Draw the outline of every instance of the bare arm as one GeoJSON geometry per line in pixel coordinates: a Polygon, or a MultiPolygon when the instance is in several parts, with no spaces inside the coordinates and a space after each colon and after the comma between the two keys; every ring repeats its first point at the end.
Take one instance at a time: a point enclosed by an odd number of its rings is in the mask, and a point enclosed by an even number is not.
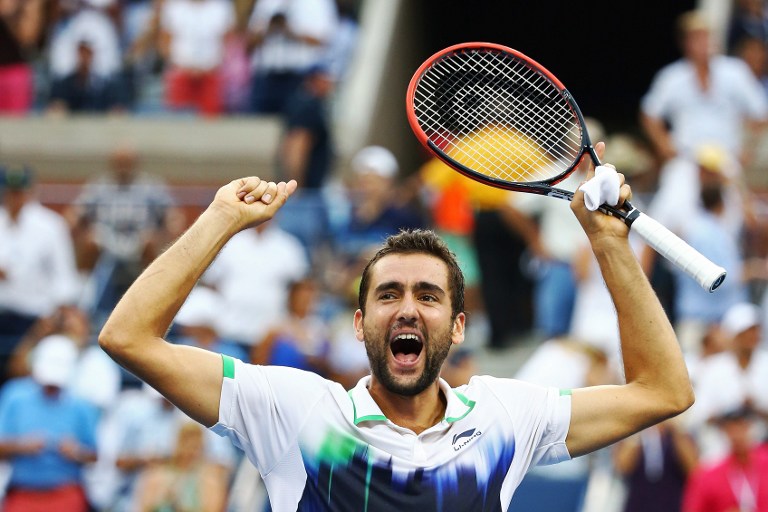
{"type": "MultiPolygon", "coordinates": [[[[586,210],[582,191],[577,191],[571,206],[586,233],[617,311],[626,384],[583,388],[573,391],[571,424],[566,441],[571,456],[582,455],[613,443],[649,426],[681,413],[693,404],[693,392],[685,363],[674,332],[667,317],[627,241],[628,229],[621,220],[599,213],[586,210]]],[[[631,192],[627,185],[622,185],[620,203],[627,199],[631,192]]],[[[599,152],[604,151],[604,144],[598,144],[599,152]]]]}
{"type": "Polygon", "coordinates": [[[27,0],[21,4],[21,15],[16,30],[16,35],[21,45],[26,48],[34,47],[39,41],[43,29],[44,21],[44,0],[27,0]]]}
{"type": "Polygon", "coordinates": [[[296,179],[299,183],[303,183],[313,141],[313,135],[308,129],[300,128],[295,128],[288,132],[285,136],[280,147],[280,159],[286,178],[291,179],[296,179]]]}
{"type": "Polygon", "coordinates": [[[668,130],[663,119],[652,117],[642,113],[640,115],[640,124],[644,132],[650,141],[661,161],[664,162],[672,158],[677,154],[673,144],[668,130]]]}
{"type": "Polygon", "coordinates": [[[100,346],[117,362],[156,389],[190,417],[209,427],[218,421],[218,410],[222,379],[222,364],[220,355],[197,348],[167,343],[163,338],[176,314],[193,287],[219,251],[232,236],[243,229],[269,220],[285,202],[296,187],[296,182],[275,184],[252,177],[236,180],[221,188],[211,204],[185,233],[144,271],[124,295],[107,321],[99,337],[100,346]]]}

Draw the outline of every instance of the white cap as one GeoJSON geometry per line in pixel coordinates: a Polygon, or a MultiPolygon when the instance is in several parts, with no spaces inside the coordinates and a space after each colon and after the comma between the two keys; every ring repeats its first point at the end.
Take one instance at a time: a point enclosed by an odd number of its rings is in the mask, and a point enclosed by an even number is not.
{"type": "Polygon", "coordinates": [[[755,326],[760,325],[760,316],[761,312],[758,306],[747,302],[743,302],[733,305],[725,314],[721,322],[721,328],[726,334],[732,337],[737,335],[755,326]]]}
{"type": "Polygon", "coordinates": [[[115,4],[115,0],[85,0],[85,3],[91,6],[91,7],[100,8],[106,8],[111,6],[115,4]]]}
{"type": "Polygon", "coordinates": [[[180,309],[174,320],[178,324],[191,327],[196,327],[203,326],[215,328],[221,316],[221,305],[222,299],[220,294],[210,288],[203,286],[196,286],[192,291],[180,309]]]}
{"type": "Polygon", "coordinates": [[[369,146],[360,150],[353,158],[351,164],[352,170],[357,173],[373,173],[386,178],[392,178],[397,174],[399,169],[397,161],[392,152],[385,148],[380,146],[369,146]]]}
{"type": "Polygon", "coordinates": [[[76,344],[68,337],[61,335],[51,335],[42,339],[34,349],[32,355],[32,376],[39,384],[64,387],[69,383],[73,374],[78,357],[78,350],[76,344]]]}

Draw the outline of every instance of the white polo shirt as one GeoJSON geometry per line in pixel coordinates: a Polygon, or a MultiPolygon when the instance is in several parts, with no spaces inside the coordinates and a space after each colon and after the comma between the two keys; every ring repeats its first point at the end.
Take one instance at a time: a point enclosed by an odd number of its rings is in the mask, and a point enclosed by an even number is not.
{"type": "Polygon", "coordinates": [[[742,145],[744,119],[764,120],[768,114],[768,100],[759,82],[741,59],[717,54],[710,59],[710,84],[707,90],[702,90],[693,65],[687,60],[681,59],[667,65],[656,74],[649,89],[641,101],[641,110],[649,116],[668,119],[672,126],[672,138],[678,151],[684,154],[693,154],[699,145],[715,143],[722,146],[733,154],[739,154],[742,145]]]}
{"type": "Polygon", "coordinates": [[[305,510],[393,511],[506,510],[516,488],[531,465],[561,462],[570,458],[565,445],[571,413],[571,393],[511,380],[478,375],[467,385],[452,389],[442,379],[439,383],[447,399],[445,419],[418,435],[387,420],[366,389],[371,377],[363,378],[352,391],[310,372],[284,367],[250,365],[224,355],[224,375],[218,423],[210,429],[239,445],[262,474],[274,512],[305,510]]]}

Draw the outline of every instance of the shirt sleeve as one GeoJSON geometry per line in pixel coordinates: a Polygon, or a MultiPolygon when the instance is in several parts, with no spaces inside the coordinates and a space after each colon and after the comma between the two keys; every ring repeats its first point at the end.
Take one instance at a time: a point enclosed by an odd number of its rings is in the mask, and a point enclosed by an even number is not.
{"type": "Polygon", "coordinates": [[[287,367],[251,365],[223,355],[223,367],[224,375],[219,412],[219,422],[210,429],[219,435],[229,437],[235,445],[243,450],[262,475],[267,475],[294,445],[301,427],[310,416],[315,405],[329,392],[330,382],[313,373],[287,367]]]}
{"type": "Polygon", "coordinates": [[[650,117],[661,118],[667,115],[668,92],[672,89],[671,82],[672,70],[674,65],[663,68],[655,76],[648,90],[641,100],[640,107],[642,112],[650,117]]]}
{"type": "Polygon", "coordinates": [[[516,452],[529,459],[528,466],[553,464],[571,459],[565,443],[570,424],[571,410],[571,397],[570,390],[561,390],[557,388],[540,386],[515,379],[505,379],[489,377],[482,377],[505,408],[513,424],[516,447],[516,452]]]}

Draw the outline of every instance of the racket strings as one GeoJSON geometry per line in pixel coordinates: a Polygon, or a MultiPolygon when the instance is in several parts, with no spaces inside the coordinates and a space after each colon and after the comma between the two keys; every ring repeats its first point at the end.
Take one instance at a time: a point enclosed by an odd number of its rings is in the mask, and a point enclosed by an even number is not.
{"type": "MultiPolygon", "coordinates": [[[[489,103],[495,118],[498,118],[498,112],[509,111],[507,117],[511,116],[514,118],[521,119],[525,122],[532,122],[527,110],[518,108],[504,96],[492,93],[499,90],[499,83],[509,72],[505,69],[499,69],[499,64],[500,60],[494,60],[492,59],[488,62],[478,62],[477,55],[483,55],[483,59],[489,54],[481,54],[477,52],[469,55],[475,59],[474,66],[484,66],[493,70],[495,74],[491,80],[487,83],[488,87],[485,87],[486,96],[490,99],[489,103]],[[492,94],[486,94],[489,89],[492,94]]],[[[465,114],[465,119],[470,121],[464,124],[486,125],[486,133],[482,133],[482,137],[488,137],[487,127],[492,126],[496,127],[490,135],[490,140],[499,140],[499,127],[504,126],[502,116],[502,123],[497,122],[493,125],[488,123],[489,118],[486,116],[488,109],[484,111],[477,109],[464,111],[460,108],[456,110],[459,116],[465,114]]],[[[505,162],[510,162],[512,158],[521,159],[520,151],[516,151],[516,155],[507,153],[499,155],[493,160],[502,160],[505,162]]],[[[551,139],[552,130],[539,130],[538,134],[533,131],[532,135],[541,139],[546,143],[549,142],[545,139],[551,139]]],[[[491,171],[497,175],[502,174],[503,178],[508,179],[511,177],[507,175],[507,170],[502,167],[501,169],[495,165],[491,165],[495,169],[491,171]]],[[[538,161],[532,162],[528,161],[522,168],[528,167],[535,169],[538,161]]],[[[455,66],[451,66],[453,71],[452,80],[456,82],[458,68],[455,66]]],[[[487,144],[482,149],[487,152],[491,147],[500,148],[505,147],[501,145],[491,146],[487,144]]],[[[544,179],[549,178],[551,173],[546,173],[540,178],[544,179]]],[[[525,151],[529,154],[535,154],[530,147],[525,151]]],[[[519,95],[519,86],[515,85],[515,94],[519,95]]],[[[466,156],[467,150],[462,148],[458,153],[465,153],[463,156],[466,156]]],[[[483,163],[474,159],[470,156],[469,160],[474,160],[475,164],[483,163]]],[[[526,176],[526,180],[536,179],[536,177],[526,176]]],[[[533,76],[537,77],[539,81],[542,81],[541,77],[534,73],[533,76]]],[[[474,147],[473,141],[470,140],[469,147],[474,147]]],[[[551,116],[545,112],[543,115],[546,118],[551,116]]],[[[535,126],[539,126],[542,124],[538,122],[535,126]]],[[[485,164],[489,163],[487,157],[485,164]]],[[[530,79],[527,84],[531,84],[530,79]]]]}
{"type": "Polygon", "coordinates": [[[456,161],[477,172],[511,182],[525,182],[549,180],[565,172],[581,154],[581,130],[577,117],[559,89],[543,75],[521,59],[503,52],[486,50],[469,50],[447,56],[437,61],[423,73],[414,93],[414,108],[418,122],[429,139],[456,161]]]}

